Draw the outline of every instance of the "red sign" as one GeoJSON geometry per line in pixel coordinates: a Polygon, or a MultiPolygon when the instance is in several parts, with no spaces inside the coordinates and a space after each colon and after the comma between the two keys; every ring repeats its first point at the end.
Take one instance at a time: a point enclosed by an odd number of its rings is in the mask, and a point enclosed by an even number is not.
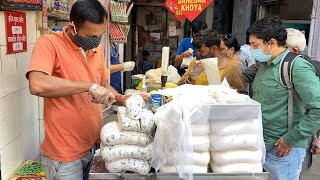
{"type": "Polygon", "coordinates": [[[7,51],[8,54],[10,54],[22,52],[26,52],[27,50],[27,40],[26,21],[26,17],[25,13],[8,11],[5,11],[6,31],[7,51]]]}
{"type": "Polygon", "coordinates": [[[165,6],[169,11],[171,13],[175,16],[175,18],[179,20],[181,23],[185,18],[185,17],[180,10],[175,4],[173,4],[172,0],[165,0],[165,6]]]}
{"type": "Polygon", "coordinates": [[[186,16],[191,22],[212,2],[212,0],[171,0],[177,7],[178,8],[181,10],[182,14],[186,16]]]}

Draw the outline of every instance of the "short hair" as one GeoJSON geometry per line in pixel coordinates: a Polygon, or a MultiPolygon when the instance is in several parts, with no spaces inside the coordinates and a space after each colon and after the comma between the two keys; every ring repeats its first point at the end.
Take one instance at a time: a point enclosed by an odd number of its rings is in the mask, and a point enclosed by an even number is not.
{"type": "Polygon", "coordinates": [[[150,56],[150,55],[149,51],[145,50],[143,50],[142,55],[143,56],[150,56]]]}
{"type": "Polygon", "coordinates": [[[279,46],[284,46],[286,45],[287,33],[285,29],[282,25],[282,23],[279,17],[275,16],[267,16],[269,17],[265,17],[257,21],[252,25],[250,27],[248,31],[251,34],[249,35],[253,35],[260,39],[262,39],[265,44],[273,38],[277,40],[279,46]]]}
{"type": "Polygon", "coordinates": [[[222,35],[222,38],[221,39],[224,43],[229,49],[233,47],[236,50],[234,51],[239,51],[240,49],[240,44],[239,44],[237,39],[234,35],[228,34],[226,35],[222,35]]]}
{"type": "Polygon", "coordinates": [[[214,45],[217,45],[215,46],[219,47],[221,42],[219,33],[217,31],[209,29],[205,29],[196,34],[193,39],[192,44],[195,49],[200,49],[203,44],[205,44],[206,47],[210,47],[214,45]]]}
{"type": "Polygon", "coordinates": [[[98,0],[77,0],[72,6],[70,14],[70,21],[74,23],[76,27],[80,28],[83,24],[87,21],[97,24],[102,24],[108,16],[106,10],[101,4],[98,0]]]}
{"type": "Polygon", "coordinates": [[[192,32],[195,34],[202,30],[206,29],[207,28],[207,24],[206,23],[201,21],[196,20],[192,22],[191,25],[192,32]]]}
{"type": "Polygon", "coordinates": [[[299,30],[292,28],[287,28],[286,31],[287,31],[287,35],[286,46],[289,48],[298,48],[300,52],[303,52],[306,46],[306,39],[304,34],[299,30]]]}

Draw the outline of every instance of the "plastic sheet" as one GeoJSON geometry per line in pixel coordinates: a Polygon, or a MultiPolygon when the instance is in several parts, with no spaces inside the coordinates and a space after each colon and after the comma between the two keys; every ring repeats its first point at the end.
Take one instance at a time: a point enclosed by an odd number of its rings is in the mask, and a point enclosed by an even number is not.
{"type": "Polygon", "coordinates": [[[202,59],[201,62],[203,65],[204,66],[208,81],[209,85],[217,85],[221,84],[219,71],[218,66],[218,58],[208,58],[206,59],[202,59]]]}

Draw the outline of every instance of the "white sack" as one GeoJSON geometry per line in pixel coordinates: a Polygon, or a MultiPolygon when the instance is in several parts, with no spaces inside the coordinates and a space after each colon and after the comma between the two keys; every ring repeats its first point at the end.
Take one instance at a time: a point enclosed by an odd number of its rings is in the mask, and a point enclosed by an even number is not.
{"type": "Polygon", "coordinates": [[[128,118],[125,114],[118,113],[117,115],[118,117],[118,121],[121,129],[127,131],[133,131],[140,132],[140,121],[138,120],[128,118]]]}
{"type": "Polygon", "coordinates": [[[218,166],[211,161],[210,164],[211,168],[214,173],[261,173],[263,169],[261,163],[252,164],[246,163],[239,163],[226,165],[222,166],[218,166]]]}
{"type": "Polygon", "coordinates": [[[142,108],[140,106],[134,105],[135,106],[131,106],[131,107],[126,109],[126,113],[127,117],[128,117],[135,120],[139,120],[141,117],[142,108]]]}
{"type": "Polygon", "coordinates": [[[126,100],[125,104],[127,108],[131,108],[133,106],[137,106],[141,108],[141,109],[144,108],[145,104],[144,100],[143,99],[140,95],[134,94],[133,94],[126,100]]]}
{"type": "Polygon", "coordinates": [[[145,161],[151,160],[152,156],[152,144],[150,144],[146,147],[137,146],[133,145],[121,145],[107,146],[101,147],[102,150],[101,155],[104,161],[111,162],[118,160],[125,159],[132,159],[147,160],[145,161]]]}
{"type": "Polygon", "coordinates": [[[143,109],[141,112],[141,121],[140,119],[141,127],[141,132],[147,133],[149,134],[152,130],[154,127],[154,125],[153,112],[147,109],[143,109]]]}
{"type": "MultiPolygon", "coordinates": [[[[191,153],[186,155],[191,155],[193,160],[193,165],[198,166],[207,166],[209,164],[210,160],[210,153],[208,152],[203,152],[201,153],[195,152],[191,153]]],[[[167,158],[166,165],[169,166],[174,166],[174,156],[173,158],[174,153],[171,153],[167,158]]]]}
{"type": "Polygon", "coordinates": [[[193,145],[193,150],[196,152],[204,152],[209,151],[210,145],[210,139],[208,135],[206,136],[192,136],[192,140],[191,141],[193,145]]]}
{"type": "Polygon", "coordinates": [[[100,136],[101,137],[101,141],[103,145],[118,145],[125,144],[132,145],[145,146],[150,143],[150,139],[146,134],[137,132],[129,131],[121,131],[117,122],[111,122],[107,124],[102,128],[100,136]]]}
{"type": "Polygon", "coordinates": [[[211,148],[209,149],[214,150],[221,150],[240,149],[253,150],[257,150],[261,148],[261,144],[262,143],[258,142],[258,135],[256,134],[240,134],[224,135],[210,134],[211,148]]]}
{"type": "Polygon", "coordinates": [[[126,107],[126,114],[129,118],[137,120],[140,119],[141,115],[141,112],[145,105],[143,98],[139,95],[136,95],[134,94],[128,98],[125,103],[126,107]]]}
{"type": "MultiPolygon", "coordinates": [[[[166,166],[162,166],[159,170],[160,172],[169,173],[177,173],[176,167],[174,166],[170,166],[164,165],[166,166]]],[[[208,171],[208,165],[204,166],[197,166],[195,165],[191,168],[193,168],[193,173],[207,173],[208,171]]]]}
{"type": "Polygon", "coordinates": [[[252,151],[248,150],[229,150],[227,151],[214,151],[210,152],[213,163],[220,166],[231,164],[240,163],[249,163],[256,164],[261,162],[263,153],[262,152],[261,150],[252,151]]]}
{"type": "Polygon", "coordinates": [[[123,160],[119,160],[112,162],[105,162],[105,166],[108,171],[112,173],[119,173],[124,171],[128,171],[140,174],[141,175],[146,175],[150,172],[151,166],[149,161],[140,160],[134,159],[121,159],[123,160]]]}
{"type": "Polygon", "coordinates": [[[238,134],[255,134],[259,133],[259,123],[261,123],[262,122],[258,119],[249,119],[245,120],[220,120],[210,121],[210,131],[211,131],[215,134],[223,135],[238,134]]]}
{"type": "Polygon", "coordinates": [[[210,127],[209,124],[191,124],[192,131],[192,135],[195,136],[208,136],[210,127]]]}

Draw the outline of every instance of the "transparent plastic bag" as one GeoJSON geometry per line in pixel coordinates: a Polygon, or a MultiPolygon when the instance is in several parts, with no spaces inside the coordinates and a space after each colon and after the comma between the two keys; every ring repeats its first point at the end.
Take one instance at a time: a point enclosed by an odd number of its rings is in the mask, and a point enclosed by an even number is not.
{"type": "Polygon", "coordinates": [[[208,118],[210,110],[210,106],[205,105],[200,99],[193,96],[185,95],[176,95],[172,101],[158,108],[155,114],[157,129],[154,140],[153,154],[152,161],[152,167],[154,167],[156,171],[165,165],[168,157],[173,157],[173,161],[178,173],[180,178],[192,180],[193,178],[193,160],[192,156],[187,155],[193,152],[192,134],[191,123],[207,123],[208,118]]]}
{"type": "Polygon", "coordinates": [[[178,72],[176,68],[174,66],[170,65],[168,68],[168,75],[167,82],[171,83],[175,83],[176,84],[180,81],[181,77],[178,72]]]}

